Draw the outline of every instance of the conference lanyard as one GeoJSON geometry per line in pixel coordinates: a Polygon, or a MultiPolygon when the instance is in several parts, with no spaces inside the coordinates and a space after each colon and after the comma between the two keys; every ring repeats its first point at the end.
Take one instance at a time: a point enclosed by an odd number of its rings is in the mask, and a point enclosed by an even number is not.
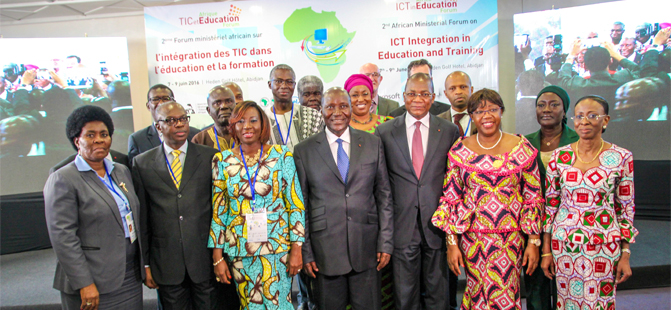
{"type": "Polygon", "coordinates": [[[253,180],[250,176],[249,171],[241,146],[239,146],[241,155],[248,179],[248,182],[251,193],[252,199],[252,212],[255,212],[255,186],[256,180],[260,166],[261,162],[261,158],[263,155],[263,145],[261,145],[261,152],[259,158],[257,162],[257,167],[253,180]]]}
{"type": "MultiPolygon", "coordinates": [[[[213,126],[215,137],[215,139],[217,143],[217,147],[220,153],[221,151],[220,145],[219,141],[216,126],[213,126]]],[[[235,145],[235,144],[234,140],[232,146],[231,144],[231,149],[233,149],[235,145]]]]}
{"type": "Polygon", "coordinates": [[[286,145],[289,139],[291,126],[292,125],[293,115],[293,105],[292,103],[291,116],[290,121],[288,126],[287,137],[286,142],[285,139],[283,137],[282,132],[277,119],[275,106],[272,108],[274,116],[280,136],[282,144],[282,145],[286,145]]]}
{"type": "Polygon", "coordinates": [[[469,131],[469,130],[471,123],[471,119],[469,116],[469,122],[465,131],[464,132],[463,137],[465,138],[469,131]]]}
{"type": "Polygon", "coordinates": [[[177,181],[176,177],[174,173],[168,160],[167,155],[165,152],[165,148],[164,151],[164,157],[169,170],[174,181],[177,185],[178,188],[179,186],[180,181],[177,181]]]}
{"type": "Polygon", "coordinates": [[[110,184],[107,184],[107,182],[105,182],[105,179],[99,176],[98,176],[108,189],[110,190],[118,197],[124,202],[124,205],[129,212],[131,211],[129,207],[129,203],[126,197],[118,193],[115,189],[113,185],[114,184],[110,174],[107,169],[105,164],[104,166],[106,174],[108,177],[110,184]]]}

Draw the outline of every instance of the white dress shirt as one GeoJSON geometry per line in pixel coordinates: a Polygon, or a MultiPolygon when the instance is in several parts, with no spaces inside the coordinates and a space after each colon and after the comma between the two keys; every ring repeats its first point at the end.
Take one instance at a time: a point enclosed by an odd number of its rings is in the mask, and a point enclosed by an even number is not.
{"type": "Polygon", "coordinates": [[[414,132],[416,127],[415,122],[420,121],[421,123],[420,130],[422,140],[423,154],[426,155],[427,145],[428,141],[430,118],[430,113],[427,113],[422,119],[418,120],[408,113],[406,113],[405,121],[407,138],[411,161],[412,159],[412,144],[414,132]]]}
{"type": "Polygon", "coordinates": [[[327,128],[325,130],[326,135],[332,155],[337,166],[337,158],[338,146],[337,139],[343,139],[342,146],[349,159],[350,155],[350,140],[351,142],[350,136],[349,125],[339,138],[327,128]]]}
{"type": "Polygon", "coordinates": [[[471,129],[469,126],[471,119],[467,112],[468,111],[459,112],[455,111],[451,106],[450,111],[452,119],[451,121],[454,123],[455,117],[458,114],[465,114],[465,115],[459,122],[463,130],[464,130],[465,136],[470,136],[471,129]]]}

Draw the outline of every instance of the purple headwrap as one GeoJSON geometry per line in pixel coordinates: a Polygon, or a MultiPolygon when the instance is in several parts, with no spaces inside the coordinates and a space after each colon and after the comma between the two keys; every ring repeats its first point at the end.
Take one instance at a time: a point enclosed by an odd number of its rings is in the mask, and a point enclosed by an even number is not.
{"type": "Polygon", "coordinates": [[[352,74],[346,81],[344,85],[344,87],[348,93],[349,93],[352,88],[359,85],[363,85],[367,87],[371,93],[372,95],[373,89],[373,83],[371,79],[367,76],[363,74],[352,74]]]}

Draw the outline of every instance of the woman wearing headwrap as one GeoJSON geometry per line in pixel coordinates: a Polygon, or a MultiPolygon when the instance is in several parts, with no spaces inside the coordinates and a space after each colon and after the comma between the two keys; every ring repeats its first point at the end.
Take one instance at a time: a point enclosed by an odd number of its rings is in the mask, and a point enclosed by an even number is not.
{"type": "Polygon", "coordinates": [[[347,79],[344,86],[350,97],[352,109],[352,115],[350,124],[353,128],[371,133],[373,133],[378,126],[388,120],[392,119],[392,117],[378,115],[369,111],[372,103],[373,83],[369,77],[363,74],[354,74],[347,79]]]}
{"type": "MultiPolygon", "coordinates": [[[[537,120],[541,127],[539,131],[526,136],[529,142],[538,150],[537,161],[539,168],[542,192],[545,196],[545,186],[546,168],[552,154],[555,149],[577,141],[579,137],[576,132],[568,127],[566,114],[569,108],[570,99],[566,91],[559,87],[553,85],[544,88],[539,93],[536,100],[536,114],[537,120]]],[[[539,267],[531,276],[525,274],[525,279],[527,294],[527,310],[548,310],[553,309],[557,299],[557,292],[555,282],[543,276],[543,271],[539,267]]]]}

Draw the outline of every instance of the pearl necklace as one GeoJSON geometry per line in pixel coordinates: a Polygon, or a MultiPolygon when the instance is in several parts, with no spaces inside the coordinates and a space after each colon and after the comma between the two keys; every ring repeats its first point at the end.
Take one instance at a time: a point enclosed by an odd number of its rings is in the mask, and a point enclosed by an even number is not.
{"type": "Polygon", "coordinates": [[[479,138],[479,132],[476,136],[476,140],[478,144],[481,148],[486,150],[490,150],[496,147],[500,142],[502,138],[503,134],[501,130],[500,131],[500,136],[497,142],[491,147],[485,147],[480,143],[479,138]]]}

